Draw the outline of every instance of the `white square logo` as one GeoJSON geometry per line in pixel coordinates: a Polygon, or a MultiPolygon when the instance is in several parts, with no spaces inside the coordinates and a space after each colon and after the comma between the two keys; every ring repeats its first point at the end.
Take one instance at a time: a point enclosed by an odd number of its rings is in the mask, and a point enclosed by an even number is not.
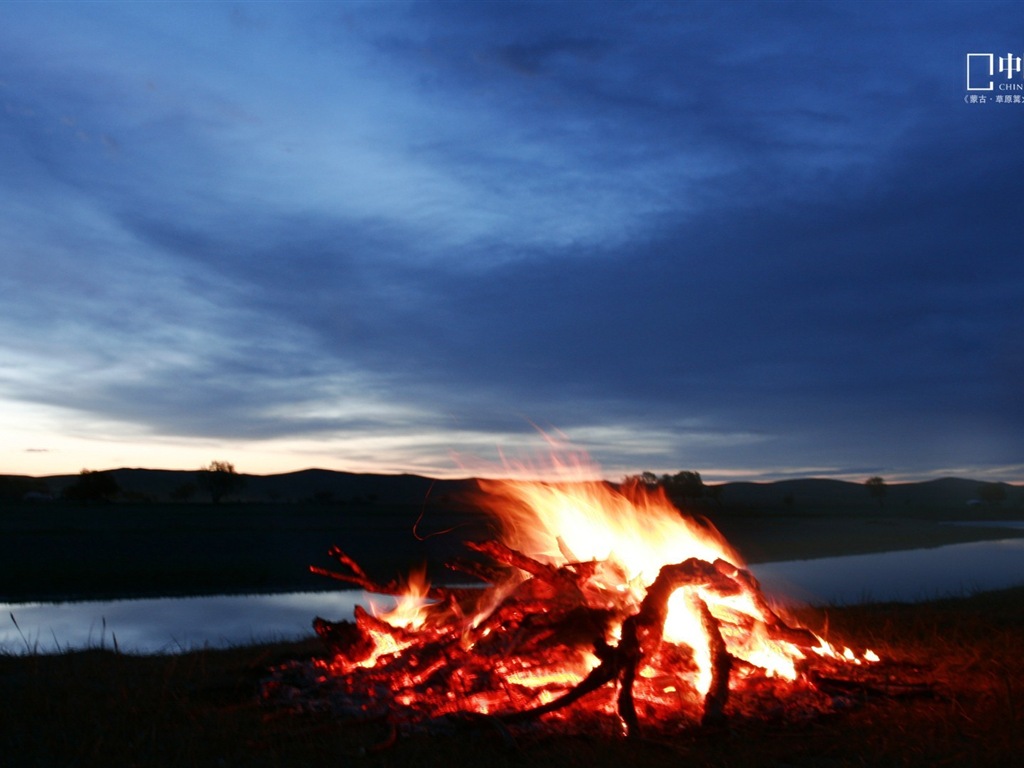
{"type": "Polygon", "coordinates": [[[967,53],[966,58],[966,79],[967,91],[992,91],[994,87],[993,79],[995,74],[994,63],[995,58],[993,53],[967,53]]]}

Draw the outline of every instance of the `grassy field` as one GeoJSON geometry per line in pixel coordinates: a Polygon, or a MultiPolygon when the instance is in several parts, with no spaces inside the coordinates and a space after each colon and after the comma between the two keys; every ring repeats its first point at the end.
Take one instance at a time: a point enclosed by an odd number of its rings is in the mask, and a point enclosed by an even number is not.
{"type": "Polygon", "coordinates": [[[5,766],[273,766],[358,765],[402,768],[416,766],[587,766],[593,768],[628,766],[1000,766],[1019,765],[1024,744],[1024,588],[920,605],[879,605],[805,612],[804,621],[836,640],[873,648],[886,658],[907,664],[935,685],[932,695],[901,698],[865,695],[842,711],[810,719],[766,714],[764,718],[730,719],[724,725],[631,741],[609,736],[583,738],[536,730],[514,733],[512,739],[500,739],[487,727],[444,728],[429,734],[401,734],[392,742],[386,724],[353,724],[325,716],[291,714],[260,703],[257,686],[270,667],[286,659],[301,659],[324,652],[317,642],[195,652],[177,656],[131,656],[100,649],[49,656],[0,655],[0,755],[5,766]]]}

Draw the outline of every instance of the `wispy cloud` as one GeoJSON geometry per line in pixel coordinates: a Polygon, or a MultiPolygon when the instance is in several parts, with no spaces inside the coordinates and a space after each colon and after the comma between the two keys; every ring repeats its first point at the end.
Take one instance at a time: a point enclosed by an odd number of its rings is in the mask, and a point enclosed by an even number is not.
{"type": "Polygon", "coordinates": [[[532,422],[562,429],[611,467],[786,473],[816,467],[836,476],[865,467],[904,473],[1016,467],[1024,426],[1019,384],[1024,373],[1024,260],[1020,259],[1016,201],[1024,152],[1015,140],[1019,109],[971,109],[961,101],[962,55],[979,40],[998,49],[1023,31],[1010,14],[953,4],[864,10],[855,5],[747,4],[592,6],[448,3],[401,6],[197,6],[201,24],[179,6],[4,6],[0,37],[8,62],[0,89],[2,273],[3,400],[60,410],[66,429],[85,433],[89,424],[122,425],[126,439],[219,441],[254,451],[287,445],[365,468],[375,455],[394,469],[435,467],[460,451],[532,439],[532,422]]]}

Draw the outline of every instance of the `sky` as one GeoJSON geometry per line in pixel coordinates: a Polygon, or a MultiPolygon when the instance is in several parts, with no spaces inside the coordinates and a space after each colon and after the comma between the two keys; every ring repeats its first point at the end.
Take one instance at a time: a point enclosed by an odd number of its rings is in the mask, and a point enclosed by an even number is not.
{"type": "Polygon", "coordinates": [[[635,472],[697,470],[708,481],[819,477],[918,480],[951,475],[1024,483],[1024,98],[1024,17],[1016,3],[744,2],[715,3],[493,2],[3,2],[0,13],[0,473],[44,475],[121,467],[195,469],[221,459],[255,475],[309,468],[453,476],[546,452],[549,438],[588,454],[610,480],[635,472]]]}

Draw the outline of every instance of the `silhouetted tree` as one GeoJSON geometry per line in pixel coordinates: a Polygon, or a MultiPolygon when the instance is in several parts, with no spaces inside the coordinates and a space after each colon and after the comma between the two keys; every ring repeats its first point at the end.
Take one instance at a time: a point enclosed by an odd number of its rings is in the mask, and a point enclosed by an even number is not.
{"type": "Polygon", "coordinates": [[[884,479],[879,476],[874,476],[865,481],[865,486],[872,497],[876,499],[880,507],[884,506],[884,499],[887,488],[884,479]]]}
{"type": "Polygon", "coordinates": [[[84,468],[75,482],[64,489],[62,496],[66,499],[76,501],[109,501],[121,491],[120,487],[114,475],[108,471],[92,471],[84,468]]]}
{"type": "Polygon", "coordinates": [[[645,471],[639,474],[627,475],[623,478],[623,485],[636,485],[645,486],[652,489],[658,485],[658,478],[656,474],[650,471],[645,471]]]}
{"type": "Polygon", "coordinates": [[[219,503],[225,497],[239,490],[244,484],[244,478],[238,475],[233,464],[225,461],[213,461],[208,466],[201,469],[197,476],[197,481],[200,487],[209,493],[214,504],[219,503]]]}
{"type": "Polygon", "coordinates": [[[705,487],[698,471],[681,471],[673,475],[664,475],[660,478],[660,482],[669,496],[691,501],[702,498],[705,492],[705,487]]]}

